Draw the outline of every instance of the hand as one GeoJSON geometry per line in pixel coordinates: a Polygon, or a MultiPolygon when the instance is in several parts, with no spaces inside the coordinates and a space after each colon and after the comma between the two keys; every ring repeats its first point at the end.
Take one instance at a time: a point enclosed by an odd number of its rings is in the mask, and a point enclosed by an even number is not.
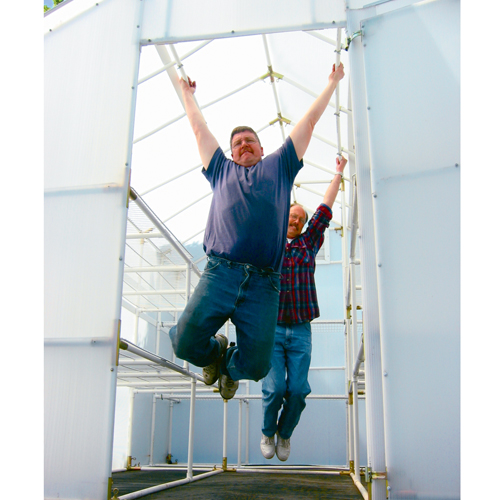
{"type": "Polygon", "coordinates": [[[332,70],[332,72],[329,76],[329,80],[330,79],[338,83],[344,76],[344,70],[343,63],[339,63],[338,69],[334,63],[332,70]]]}
{"type": "Polygon", "coordinates": [[[194,94],[196,90],[196,83],[195,81],[191,81],[191,80],[188,76],[188,81],[185,81],[181,76],[179,79],[179,83],[181,87],[182,91],[188,91],[192,93],[190,94],[194,94]]]}
{"type": "Polygon", "coordinates": [[[347,159],[342,156],[337,156],[336,161],[336,172],[342,174],[347,163],[347,159]]]}

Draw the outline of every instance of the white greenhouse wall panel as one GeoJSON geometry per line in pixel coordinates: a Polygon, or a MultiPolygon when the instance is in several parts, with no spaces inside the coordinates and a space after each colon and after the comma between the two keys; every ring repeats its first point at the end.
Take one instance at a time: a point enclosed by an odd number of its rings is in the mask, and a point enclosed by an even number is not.
{"type": "Polygon", "coordinates": [[[137,26],[140,22],[142,1],[136,0],[105,0],[97,4],[82,0],[74,0],[48,13],[44,20],[45,42],[45,389],[45,498],[107,499],[111,471],[113,427],[116,386],[117,339],[119,327],[130,156],[136,78],[139,53],[137,26]]]}
{"type": "Polygon", "coordinates": [[[142,33],[143,43],[188,40],[196,40],[295,30],[334,28],[345,25],[345,0],[272,0],[252,0],[251,4],[229,0],[192,0],[188,3],[184,0],[146,0],[144,14],[142,33]]]}
{"type": "Polygon", "coordinates": [[[460,497],[460,425],[459,412],[460,364],[460,272],[459,249],[460,199],[460,111],[459,0],[436,0],[416,4],[364,20],[362,24],[371,162],[380,312],[387,467],[392,499],[407,498],[410,491],[419,498],[440,499],[455,499],[460,497]]]}

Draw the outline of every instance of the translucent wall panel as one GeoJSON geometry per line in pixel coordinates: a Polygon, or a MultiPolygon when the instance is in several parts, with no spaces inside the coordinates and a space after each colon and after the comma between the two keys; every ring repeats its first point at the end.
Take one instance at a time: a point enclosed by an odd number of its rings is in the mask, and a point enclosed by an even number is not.
{"type": "Polygon", "coordinates": [[[392,498],[407,498],[410,491],[419,498],[447,499],[459,498],[459,433],[460,429],[459,412],[459,224],[460,220],[459,179],[460,173],[459,122],[460,118],[459,55],[459,2],[455,0],[438,0],[417,4],[362,21],[372,173],[372,192],[375,217],[384,389],[387,464],[392,498]]]}
{"type": "Polygon", "coordinates": [[[144,13],[143,36],[144,41],[177,41],[181,39],[190,39],[197,40],[206,38],[283,31],[334,27],[345,22],[345,6],[343,0],[272,0],[254,0],[249,4],[227,0],[208,1],[204,0],[193,0],[189,2],[174,0],[147,0],[144,13]]]}
{"type": "Polygon", "coordinates": [[[117,354],[117,340],[120,312],[127,196],[128,188],[132,115],[139,50],[137,28],[142,3],[134,0],[108,0],[100,3],[74,0],[45,16],[45,334],[45,498],[107,499],[111,462],[117,354]]]}

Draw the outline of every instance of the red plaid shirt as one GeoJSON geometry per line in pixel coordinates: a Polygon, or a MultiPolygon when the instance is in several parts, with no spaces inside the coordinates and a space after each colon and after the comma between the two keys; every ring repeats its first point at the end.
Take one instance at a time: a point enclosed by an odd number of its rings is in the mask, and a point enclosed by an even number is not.
{"type": "Polygon", "coordinates": [[[281,286],[278,323],[298,324],[309,321],[319,316],[319,308],[317,300],[314,277],[315,267],[315,258],[324,240],[324,233],[329,224],[332,217],[332,211],[327,205],[321,204],[311,219],[305,232],[286,244],[284,257],[281,272],[281,286]]]}

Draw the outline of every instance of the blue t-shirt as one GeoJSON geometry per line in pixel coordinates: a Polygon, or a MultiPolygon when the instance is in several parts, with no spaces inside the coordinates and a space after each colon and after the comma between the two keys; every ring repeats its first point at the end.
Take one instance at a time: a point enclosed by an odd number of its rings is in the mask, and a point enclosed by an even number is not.
{"type": "Polygon", "coordinates": [[[204,237],[204,249],[207,255],[214,255],[236,262],[251,264],[261,269],[272,268],[276,273],[280,271],[283,256],[289,217],[290,195],[294,179],[303,164],[297,157],[292,140],[288,137],[285,142],[279,149],[250,168],[243,167],[228,159],[219,147],[215,152],[207,169],[203,173],[212,186],[213,198],[204,237]]]}

